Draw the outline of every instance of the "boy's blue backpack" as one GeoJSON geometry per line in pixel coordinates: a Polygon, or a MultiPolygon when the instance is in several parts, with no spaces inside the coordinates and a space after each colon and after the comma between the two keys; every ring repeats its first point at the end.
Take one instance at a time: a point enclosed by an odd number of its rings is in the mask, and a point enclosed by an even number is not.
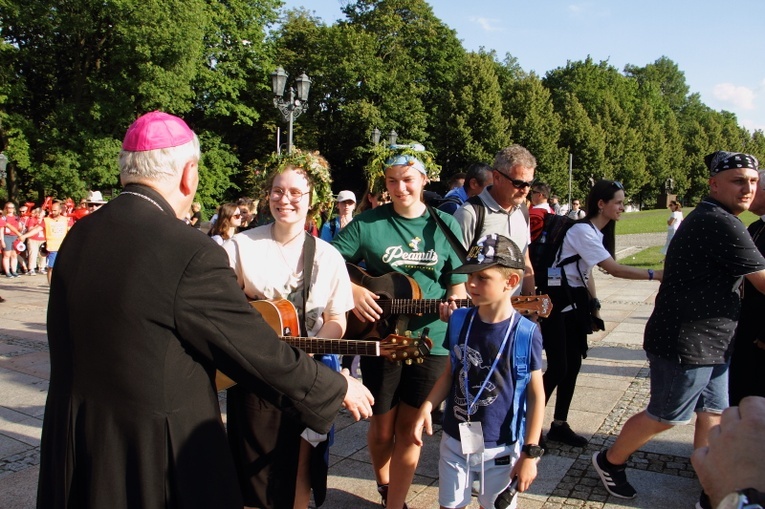
{"type": "MultiPolygon", "coordinates": [[[[514,378],[513,415],[511,423],[511,444],[518,440],[521,447],[525,439],[526,389],[531,377],[531,343],[537,324],[521,315],[511,345],[513,359],[512,366],[512,371],[514,378]]],[[[477,308],[458,308],[452,313],[449,323],[449,351],[453,352],[462,334],[467,334],[468,314],[477,312],[477,308]]],[[[455,372],[459,367],[453,366],[452,368],[455,372]]]]}

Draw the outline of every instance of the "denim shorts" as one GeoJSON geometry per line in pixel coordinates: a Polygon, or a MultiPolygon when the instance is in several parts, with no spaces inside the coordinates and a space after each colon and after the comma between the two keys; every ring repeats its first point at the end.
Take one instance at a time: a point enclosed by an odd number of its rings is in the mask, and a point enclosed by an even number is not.
{"type": "Polygon", "coordinates": [[[4,239],[5,245],[3,251],[8,252],[13,251],[13,244],[17,239],[18,237],[14,235],[4,235],[4,239]]]}
{"type": "Polygon", "coordinates": [[[650,401],[647,408],[648,416],[660,422],[671,425],[686,424],[692,419],[694,412],[706,412],[720,415],[728,405],[728,363],[717,365],[684,365],[647,353],[650,366],[650,401]]]}
{"type": "Polygon", "coordinates": [[[47,267],[52,268],[54,267],[55,262],[57,255],[58,252],[49,252],[48,256],[47,257],[47,267]]]}
{"type": "MultiPolygon", "coordinates": [[[[487,508],[493,508],[495,500],[500,493],[510,484],[510,471],[520,456],[520,445],[518,441],[514,444],[485,449],[483,456],[483,478],[481,478],[481,454],[470,455],[470,466],[468,466],[466,455],[462,453],[461,442],[445,433],[443,434],[440,445],[439,474],[439,504],[444,507],[451,508],[458,508],[465,507],[470,504],[473,480],[479,480],[483,486],[483,494],[479,488],[478,500],[481,506],[487,508]]],[[[514,509],[517,500],[510,507],[514,509]]]]}

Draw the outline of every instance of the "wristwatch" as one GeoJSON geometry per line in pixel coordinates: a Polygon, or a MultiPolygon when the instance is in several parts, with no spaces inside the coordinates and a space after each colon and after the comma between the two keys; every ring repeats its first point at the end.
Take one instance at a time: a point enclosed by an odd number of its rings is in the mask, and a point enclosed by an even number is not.
{"type": "Polygon", "coordinates": [[[725,496],[717,507],[717,509],[764,509],[765,495],[752,488],[749,488],[730,493],[726,496],[725,496]]]}
{"type": "Polygon", "coordinates": [[[541,446],[534,444],[524,444],[521,450],[521,452],[526,454],[529,458],[540,458],[544,454],[544,450],[541,446]]]}

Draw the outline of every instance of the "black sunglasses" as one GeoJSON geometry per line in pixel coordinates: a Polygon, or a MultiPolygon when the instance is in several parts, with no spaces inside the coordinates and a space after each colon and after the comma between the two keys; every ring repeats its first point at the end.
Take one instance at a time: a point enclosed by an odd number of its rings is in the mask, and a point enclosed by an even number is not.
{"type": "Polygon", "coordinates": [[[619,190],[625,191],[623,190],[625,189],[622,183],[618,181],[613,181],[612,184],[612,186],[619,190]]]}
{"type": "Polygon", "coordinates": [[[532,186],[534,182],[533,180],[529,182],[518,179],[513,179],[506,175],[500,171],[495,169],[496,172],[506,179],[511,182],[513,186],[517,189],[522,189],[527,188],[532,186]]]}

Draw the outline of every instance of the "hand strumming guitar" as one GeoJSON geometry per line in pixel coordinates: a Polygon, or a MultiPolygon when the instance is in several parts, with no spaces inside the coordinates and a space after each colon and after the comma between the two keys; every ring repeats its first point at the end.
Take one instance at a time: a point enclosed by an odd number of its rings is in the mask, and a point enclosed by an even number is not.
{"type": "Polygon", "coordinates": [[[365,322],[373,322],[379,320],[383,311],[376,302],[380,297],[371,291],[359,285],[352,283],[353,298],[355,306],[353,312],[360,321],[365,322]]]}

